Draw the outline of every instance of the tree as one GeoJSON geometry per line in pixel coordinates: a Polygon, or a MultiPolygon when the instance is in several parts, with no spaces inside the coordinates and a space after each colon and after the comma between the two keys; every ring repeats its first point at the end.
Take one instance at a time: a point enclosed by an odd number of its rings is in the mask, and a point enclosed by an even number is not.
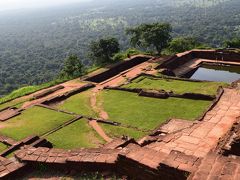
{"type": "Polygon", "coordinates": [[[130,28],[126,30],[127,35],[131,35],[131,37],[130,41],[133,46],[146,47],[150,47],[152,46],[157,50],[158,54],[161,54],[161,51],[168,46],[168,44],[172,38],[170,32],[171,34],[172,29],[171,25],[168,23],[155,23],[151,24],[143,24],[139,26],[134,28],[130,28]]]}
{"type": "Polygon", "coordinates": [[[225,47],[228,48],[240,48],[240,37],[238,38],[234,38],[231,40],[225,41],[225,47]]]}
{"type": "Polygon", "coordinates": [[[81,76],[83,73],[83,65],[80,59],[75,55],[71,55],[66,59],[65,60],[62,72],[61,73],[62,76],[70,78],[75,78],[81,76]]]}
{"type": "Polygon", "coordinates": [[[92,41],[90,44],[90,57],[93,58],[95,63],[98,64],[107,64],[113,62],[113,58],[114,54],[118,53],[120,50],[119,43],[117,39],[115,38],[109,37],[111,38],[101,39],[97,41],[92,41]]]}
{"type": "Polygon", "coordinates": [[[189,37],[177,37],[179,38],[175,38],[169,43],[169,47],[168,48],[170,52],[174,53],[178,53],[193,49],[199,47],[201,45],[195,38],[189,37]]]}

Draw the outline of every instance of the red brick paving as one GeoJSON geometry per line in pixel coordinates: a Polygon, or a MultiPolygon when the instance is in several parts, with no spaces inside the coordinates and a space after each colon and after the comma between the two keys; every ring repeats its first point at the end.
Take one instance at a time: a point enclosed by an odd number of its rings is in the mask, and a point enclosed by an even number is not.
{"type": "Polygon", "coordinates": [[[233,158],[231,157],[226,157],[213,153],[209,153],[202,161],[201,165],[198,168],[189,178],[189,180],[209,180],[218,179],[235,180],[239,180],[240,170],[240,158],[238,157],[233,158]]]}
{"type": "Polygon", "coordinates": [[[4,110],[0,112],[0,121],[5,121],[20,114],[20,113],[17,109],[13,109],[9,108],[9,109],[4,110]]]}
{"type": "Polygon", "coordinates": [[[22,161],[25,162],[38,162],[53,163],[57,164],[59,163],[76,162],[80,162],[103,163],[107,163],[114,164],[117,158],[118,154],[120,150],[112,149],[82,149],[69,151],[60,149],[39,148],[35,148],[31,147],[30,148],[21,150],[17,152],[16,153],[16,157],[22,161]]]}
{"type": "Polygon", "coordinates": [[[1,178],[6,177],[12,173],[16,171],[21,169],[24,165],[23,163],[19,163],[19,162],[14,160],[10,160],[6,158],[0,157],[0,179],[3,179],[1,178]]]}
{"type": "Polygon", "coordinates": [[[181,152],[185,153],[189,155],[193,155],[198,157],[202,157],[206,156],[208,152],[216,147],[220,138],[222,138],[231,128],[234,122],[236,122],[238,117],[240,116],[240,94],[234,89],[224,89],[224,93],[223,95],[217,104],[212,110],[208,112],[202,121],[192,125],[192,126],[183,130],[179,132],[168,135],[160,141],[149,144],[147,147],[155,150],[161,152],[166,152],[164,153],[170,152],[173,150],[177,150],[181,152]]]}

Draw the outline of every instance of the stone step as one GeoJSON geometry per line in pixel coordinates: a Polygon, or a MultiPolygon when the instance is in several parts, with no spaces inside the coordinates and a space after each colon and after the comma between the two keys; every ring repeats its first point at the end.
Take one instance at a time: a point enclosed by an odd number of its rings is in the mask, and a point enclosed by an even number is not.
{"type": "Polygon", "coordinates": [[[239,180],[240,174],[240,158],[235,156],[231,157],[222,156],[217,154],[211,153],[209,153],[202,161],[201,165],[199,167],[189,178],[189,180],[201,180],[222,179],[235,180],[239,180]]]}

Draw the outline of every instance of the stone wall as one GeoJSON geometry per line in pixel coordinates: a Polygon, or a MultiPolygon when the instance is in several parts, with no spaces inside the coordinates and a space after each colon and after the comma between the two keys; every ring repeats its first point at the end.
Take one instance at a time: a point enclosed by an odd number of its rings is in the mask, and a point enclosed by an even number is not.
{"type": "Polygon", "coordinates": [[[172,58],[167,59],[160,65],[155,69],[158,69],[163,68],[174,69],[186,63],[191,60],[196,58],[198,59],[202,59],[219,60],[223,61],[240,62],[240,53],[238,53],[231,51],[221,50],[223,51],[217,50],[191,50],[193,51],[189,51],[182,53],[176,55],[171,57],[172,58]]]}
{"type": "Polygon", "coordinates": [[[91,77],[86,78],[85,80],[87,81],[96,82],[94,83],[99,83],[104,81],[119,74],[120,73],[131,68],[148,60],[152,57],[149,56],[136,56],[130,60],[124,61],[121,62],[117,64],[108,70],[106,71],[91,77]]]}
{"type": "Polygon", "coordinates": [[[63,94],[64,95],[59,95],[51,98],[43,102],[42,103],[42,104],[47,105],[56,104],[56,103],[64,100],[74,95],[84,91],[93,87],[94,87],[94,85],[90,83],[88,84],[87,84],[79,88],[75,89],[63,94]]]}

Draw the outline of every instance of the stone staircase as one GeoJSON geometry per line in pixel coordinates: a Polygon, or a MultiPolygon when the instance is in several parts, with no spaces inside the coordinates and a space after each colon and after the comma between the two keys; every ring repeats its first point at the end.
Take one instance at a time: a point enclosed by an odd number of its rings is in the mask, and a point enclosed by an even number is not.
{"type": "Polygon", "coordinates": [[[189,176],[188,180],[213,180],[217,179],[226,180],[239,180],[240,178],[240,158],[235,156],[231,157],[222,156],[211,152],[203,159],[201,164],[196,171],[189,176]]]}

